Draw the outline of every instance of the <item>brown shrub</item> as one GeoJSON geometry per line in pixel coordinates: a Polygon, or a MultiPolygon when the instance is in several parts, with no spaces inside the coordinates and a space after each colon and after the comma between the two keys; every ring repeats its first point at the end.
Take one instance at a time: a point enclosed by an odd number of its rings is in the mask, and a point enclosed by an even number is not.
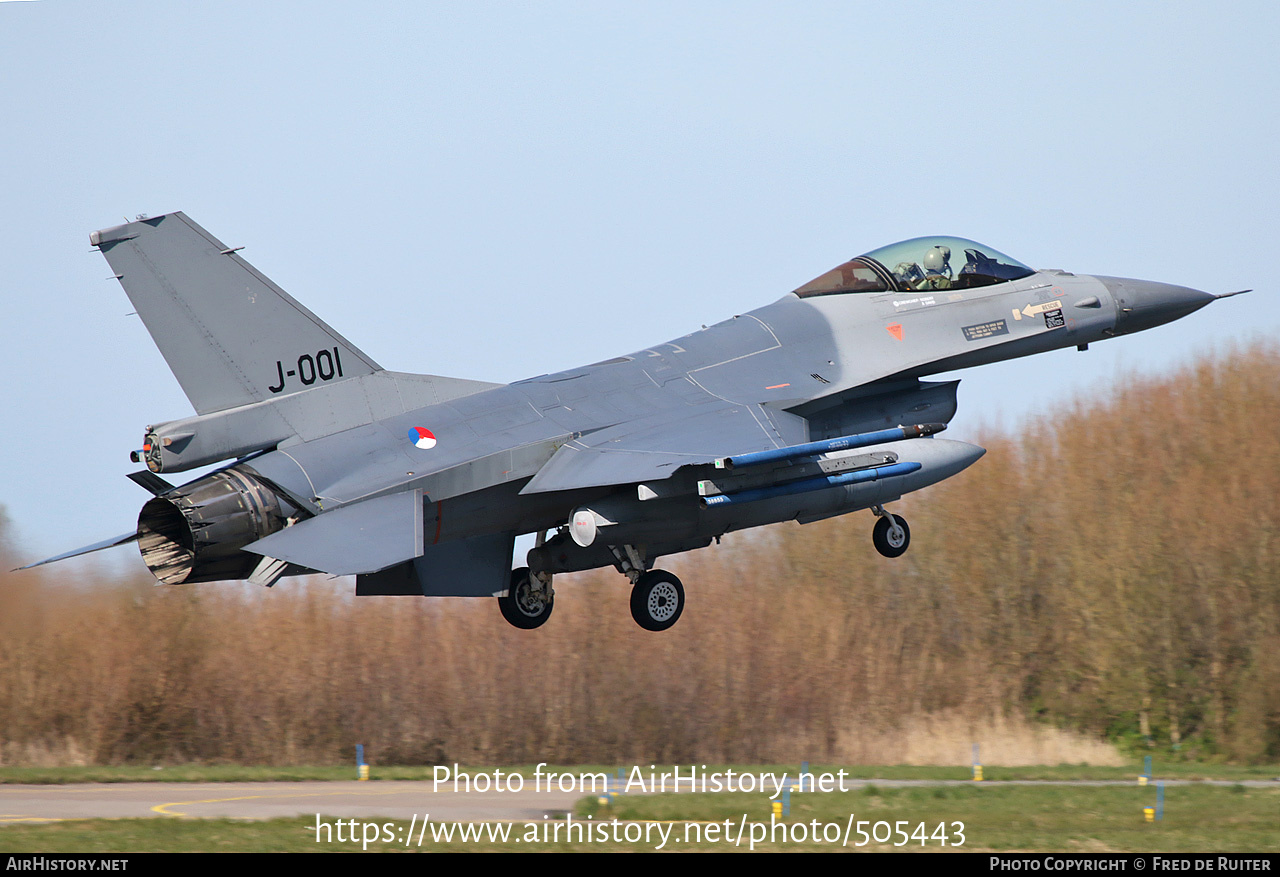
{"type": "Polygon", "coordinates": [[[892,562],[873,553],[868,514],[735,534],[721,546],[663,562],[685,580],[690,603],[679,625],[662,635],[643,632],[628,618],[626,581],[610,571],[561,578],[554,618],[538,632],[516,631],[503,622],[491,601],[353,598],[349,581],[287,580],[268,592],[235,584],[159,588],[142,581],[71,581],[55,567],[0,578],[0,758],[5,763],[238,761],[252,763],[340,762],[361,742],[378,763],[487,762],[638,763],[965,760],[970,742],[982,742],[987,764],[1030,758],[1114,759],[1081,740],[1141,739],[1246,761],[1280,758],[1280,522],[1274,500],[1280,490],[1280,351],[1257,345],[1201,362],[1170,379],[1129,380],[1113,399],[1084,401],[1013,436],[990,435],[987,455],[973,470],[900,504],[913,528],[913,551],[892,562]],[[1045,722],[1078,731],[1081,737],[1048,739],[1045,722]]]}

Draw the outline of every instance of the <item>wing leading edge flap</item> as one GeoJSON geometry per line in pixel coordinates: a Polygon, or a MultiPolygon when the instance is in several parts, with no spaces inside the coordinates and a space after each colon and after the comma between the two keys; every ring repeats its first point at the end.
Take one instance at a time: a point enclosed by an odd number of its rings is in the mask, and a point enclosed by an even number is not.
{"type": "Polygon", "coordinates": [[[808,441],[808,423],[803,417],[757,404],[728,404],[690,416],[685,410],[659,419],[619,425],[564,444],[520,492],[528,494],[666,479],[682,466],[713,463],[718,457],[783,447],[808,441]]]}
{"type": "Polygon", "coordinates": [[[424,550],[423,503],[421,490],[412,490],[380,497],[340,507],[284,529],[246,546],[244,550],[322,572],[338,575],[356,575],[376,572],[421,556],[424,550]]]}

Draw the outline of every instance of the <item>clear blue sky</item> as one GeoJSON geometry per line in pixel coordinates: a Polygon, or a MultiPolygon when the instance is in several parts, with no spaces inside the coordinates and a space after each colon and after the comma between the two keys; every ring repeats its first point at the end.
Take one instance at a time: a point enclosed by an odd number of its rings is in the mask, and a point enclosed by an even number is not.
{"type": "MultiPolygon", "coordinates": [[[[1276,145],[1280,12],[1275,3],[593,3],[59,2],[0,3],[0,322],[1,326],[0,492],[21,558],[34,559],[130,530],[146,494],[125,479],[145,425],[188,415],[191,409],[87,234],[140,214],[183,210],[390,369],[509,381],[633,351],[769,302],[852,255],[907,237],[947,233],[981,240],[1031,265],[1175,282],[1212,291],[1259,289],[1145,335],[965,372],[955,436],[1049,412],[1077,392],[1105,400],[1128,372],[1171,368],[1215,347],[1279,333],[1276,145]]],[[[132,549],[117,549],[122,564],[138,563],[132,549]]]]}

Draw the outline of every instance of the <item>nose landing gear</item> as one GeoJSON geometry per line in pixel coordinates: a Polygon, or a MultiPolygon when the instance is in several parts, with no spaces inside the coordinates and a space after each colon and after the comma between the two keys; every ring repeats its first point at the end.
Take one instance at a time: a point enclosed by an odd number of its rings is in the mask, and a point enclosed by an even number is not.
{"type": "Polygon", "coordinates": [[[872,510],[878,517],[872,533],[873,544],[877,551],[885,557],[896,558],[905,553],[910,543],[910,530],[905,520],[886,511],[881,505],[872,506],[872,510]]]}

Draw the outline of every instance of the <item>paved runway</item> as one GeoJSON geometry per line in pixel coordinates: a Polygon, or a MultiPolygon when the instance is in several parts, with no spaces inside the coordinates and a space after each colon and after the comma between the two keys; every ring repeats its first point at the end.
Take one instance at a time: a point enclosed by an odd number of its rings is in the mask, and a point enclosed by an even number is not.
{"type": "Polygon", "coordinates": [[[537,819],[570,809],[584,795],[580,792],[476,792],[432,791],[432,783],[411,781],[349,782],[143,783],[52,785],[0,785],[0,824],[83,818],[170,817],[263,819],[319,814],[345,818],[422,818],[425,813],[433,820],[465,821],[537,819]]]}
{"type": "MultiPolygon", "coordinates": [[[[412,781],[339,782],[167,783],[120,783],[57,785],[0,785],[0,825],[88,818],[156,817],[264,819],[321,814],[331,817],[364,819],[381,818],[410,820],[427,814],[432,821],[470,821],[535,820],[571,809],[583,791],[455,792],[449,786],[433,792],[432,782],[412,781]]],[[[871,784],[883,787],[974,785],[993,788],[1010,785],[1135,785],[1133,780],[1097,781],[1018,781],[974,783],[966,780],[849,780],[849,789],[871,784]]],[[[1276,781],[1250,780],[1239,785],[1276,788],[1276,781]]],[[[1188,785],[1193,781],[1163,780],[1167,786],[1188,785]]],[[[1233,781],[1207,781],[1205,785],[1235,786],[1233,781]]]]}

